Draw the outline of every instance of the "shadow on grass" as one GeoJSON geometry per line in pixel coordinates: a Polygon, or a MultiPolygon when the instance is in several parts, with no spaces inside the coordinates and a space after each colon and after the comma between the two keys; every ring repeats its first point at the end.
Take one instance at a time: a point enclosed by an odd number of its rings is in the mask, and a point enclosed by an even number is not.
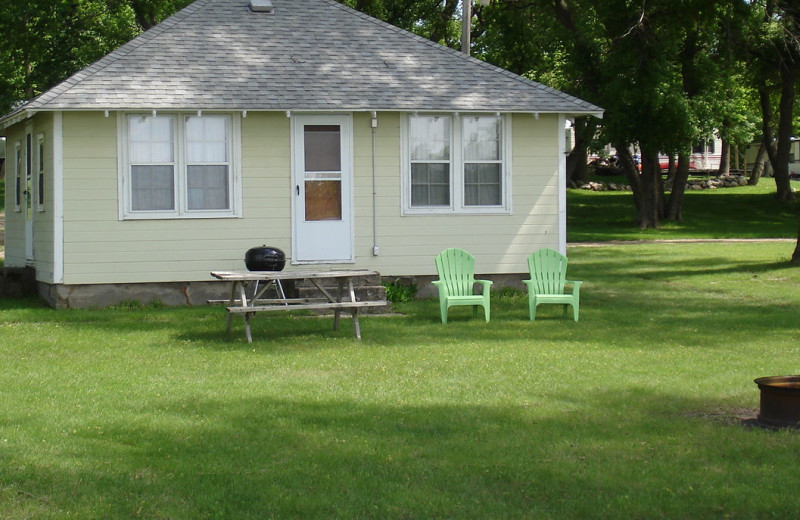
{"type": "Polygon", "coordinates": [[[791,517],[797,512],[794,491],[800,483],[800,474],[793,468],[800,437],[746,430],[730,423],[687,417],[697,410],[713,410],[718,404],[636,388],[620,391],[562,393],[548,389],[530,397],[531,406],[382,406],[360,402],[298,401],[267,396],[260,399],[193,402],[164,400],[141,405],[160,411],[129,409],[129,420],[114,423],[90,422],[75,425],[58,446],[45,447],[53,456],[45,461],[33,453],[5,454],[0,487],[15,494],[16,511],[36,511],[41,518],[64,516],[84,518],[305,518],[688,518],[755,517],[766,510],[776,517],[791,517]],[[563,403],[561,408],[551,406],[539,407],[544,402],[563,403]]]}

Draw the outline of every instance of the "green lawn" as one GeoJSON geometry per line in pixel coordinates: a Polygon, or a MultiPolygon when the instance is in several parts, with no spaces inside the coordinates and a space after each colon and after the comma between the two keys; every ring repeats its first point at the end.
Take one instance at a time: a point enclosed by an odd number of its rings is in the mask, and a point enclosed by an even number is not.
{"type": "Polygon", "coordinates": [[[472,318],[470,309],[454,308],[448,326],[440,324],[436,301],[398,305],[398,316],[362,318],[363,341],[354,340],[348,320],[338,332],[330,331],[331,318],[258,316],[253,320],[254,344],[245,343],[240,319],[229,337],[224,334],[225,312],[219,308],[162,308],[52,311],[32,301],[0,300],[0,509],[1,519],[160,519],[373,518],[377,519],[494,518],[612,519],[793,518],[798,512],[800,433],[746,428],[739,419],[754,416],[759,403],[754,377],[800,373],[800,269],[787,265],[793,243],[737,244],[657,244],[569,248],[572,277],[583,280],[581,322],[564,319],[559,308],[541,307],[535,323],[528,322],[526,299],[516,294],[493,300],[491,324],[472,318]]]}
{"type": "MultiPolygon", "coordinates": [[[[775,184],[772,178],[764,178],[755,186],[686,192],[683,209],[683,222],[677,223],[664,222],[661,229],[638,230],[635,226],[635,209],[631,192],[595,192],[577,189],[568,191],[568,242],[623,240],[705,238],[797,238],[800,202],[782,203],[775,199],[775,184]]],[[[793,188],[800,189],[800,182],[792,181],[793,188]]],[[[610,178],[616,182],[624,182],[619,178],[610,178]]],[[[594,180],[608,180],[609,178],[598,177],[594,180]]]]}

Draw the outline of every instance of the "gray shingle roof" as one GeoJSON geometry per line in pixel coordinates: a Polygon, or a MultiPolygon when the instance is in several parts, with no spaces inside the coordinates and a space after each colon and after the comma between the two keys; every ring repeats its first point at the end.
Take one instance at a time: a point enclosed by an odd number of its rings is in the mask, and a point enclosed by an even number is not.
{"type": "Polygon", "coordinates": [[[519,112],[600,113],[598,107],[384,23],[330,0],[273,0],[274,13],[251,13],[248,0],[200,0],[23,106],[21,110],[85,110],[166,109],[309,110],[492,111],[519,112]]]}

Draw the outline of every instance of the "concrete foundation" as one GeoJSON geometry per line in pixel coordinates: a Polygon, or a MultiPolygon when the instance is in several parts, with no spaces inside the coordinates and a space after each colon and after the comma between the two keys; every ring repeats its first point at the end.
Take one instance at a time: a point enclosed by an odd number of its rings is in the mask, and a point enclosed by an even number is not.
{"type": "Polygon", "coordinates": [[[231,288],[229,283],[208,281],[191,282],[118,284],[69,285],[54,285],[38,283],[38,295],[50,306],[58,309],[73,308],[102,308],[124,304],[139,304],[143,305],[154,303],[170,306],[195,305],[205,305],[208,300],[229,298],[231,288]]]}
{"type": "MultiPolygon", "coordinates": [[[[124,304],[137,304],[144,305],[155,303],[168,306],[197,305],[206,305],[208,300],[221,300],[230,298],[231,285],[227,282],[215,281],[194,281],[188,282],[114,284],[55,285],[38,282],[28,294],[36,294],[50,306],[58,309],[73,308],[102,308],[124,304]]],[[[435,298],[439,295],[431,282],[437,276],[383,276],[383,281],[396,281],[404,285],[417,284],[417,299],[435,298]]],[[[498,291],[506,286],[525,291],[522,280],[530,277],[527,273],[516,274],[487,275],[479,274],[475,278],[494,280],[492,291],[498,291]]]]}

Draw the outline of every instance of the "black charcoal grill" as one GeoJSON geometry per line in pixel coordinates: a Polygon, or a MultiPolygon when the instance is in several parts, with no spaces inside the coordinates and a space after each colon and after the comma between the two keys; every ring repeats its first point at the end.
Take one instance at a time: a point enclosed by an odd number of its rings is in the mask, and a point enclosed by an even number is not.
{"type": "Polygon", "coordinates": [[[286,259],[285,253],[281,249],[271,246],[261,245],[263,246],[253,247],[247,251],[245,257],[245,264],[248,270],[253,271],[282,271],[285,265],[286,259]]]}

